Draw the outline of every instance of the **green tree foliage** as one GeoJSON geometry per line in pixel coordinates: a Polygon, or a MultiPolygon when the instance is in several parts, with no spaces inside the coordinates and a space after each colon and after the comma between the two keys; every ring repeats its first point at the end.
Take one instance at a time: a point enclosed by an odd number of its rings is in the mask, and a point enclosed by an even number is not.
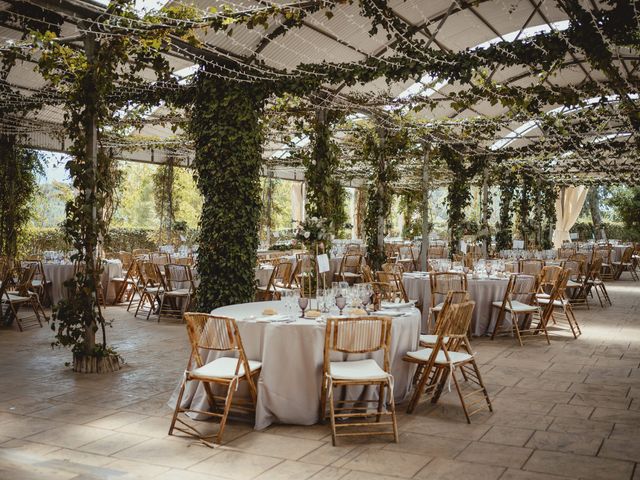
{"type": "Polygon", "coordinates": [[[640,187],[621,187],[612,188],[607,202],[614,210],[616,217],[622,221],[627,231],[626,237],[636,241],[640,239],[640,187]]]}

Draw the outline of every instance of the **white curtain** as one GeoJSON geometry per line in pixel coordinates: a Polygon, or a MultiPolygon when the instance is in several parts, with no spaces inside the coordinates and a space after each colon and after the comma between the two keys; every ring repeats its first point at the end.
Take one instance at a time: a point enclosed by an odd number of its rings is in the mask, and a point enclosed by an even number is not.
{"type": "Polygon", "coordinates": [[[553,233],[553,239],[554,247],[560,248],[564,242],[570,240],[570,235],[569,231],[575,223],[581,211],[586,198],[588,187],[581,186],[575,187],[563,187],[560,192],[556,201],[556,210],[557,218],[556,227],[553,233]]]}
{"type": "Polygon", "coordinates": [[[302,222],[304,219],[304,190],[303,192],[304,182],[292,181],[291,184],[291,193],[292,215],[292,220],[295,222],[302,222]]]}

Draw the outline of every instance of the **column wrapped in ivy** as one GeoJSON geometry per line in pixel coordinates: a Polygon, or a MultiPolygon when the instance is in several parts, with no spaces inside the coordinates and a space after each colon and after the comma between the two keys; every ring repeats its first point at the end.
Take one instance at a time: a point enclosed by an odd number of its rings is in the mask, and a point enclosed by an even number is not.
{"type": "Polygon", "coordinates": [[[224,81],[200,72],[195,83],[196,95],[191,113],[189,132],[194,142],[197,183],[203,197],[203,207],[201,216],[197,267],[201,280],[198,291],[197,307],[199,311],[207,312],[219,306],[252,301],[255,293],[254,275],[261,209],[260,196],[260,176],[263,134],[261,124],[265,96],[259,85],[237,82],[224,81]]]}
{"type": "Polygon", "coordinates": [[[315,217],[327,219],[329,223],[329,230],[336,236],[347,222],[347,214],[345,208],[346,193],[338,177],[337,171],[339,164],[339,147],[332,139],[332,130],[334,125],[342,119],[342,114],[337,111],[325,109],[318,109],[315,113],[310,134],[311,153],[305,160],[305,176],[307,187],[306,205],[307,217],[315,217]]]}
{"type": "Polygon", "coordinates": [[[515,190],[517,186],[517,180],[515,175],[511,172],[503,172],[499,185],[500,191],[500,204],[498,224],[496,226],[496,251],[504,250],[511,248],[513,234],[512,227],[513,223],[511,206],[515,195],[515,190]]]}

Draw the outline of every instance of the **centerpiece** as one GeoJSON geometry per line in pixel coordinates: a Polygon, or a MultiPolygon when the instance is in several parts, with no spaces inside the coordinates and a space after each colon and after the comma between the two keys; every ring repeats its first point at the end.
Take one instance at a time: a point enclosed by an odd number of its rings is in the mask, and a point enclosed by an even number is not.
{"type": "MultiPolygon", "coordinates": [[[[318,289],[320,276],[318,272],[318,263],[317,258],[319,254],[323,254],[330,245],[333,238],[328,228],[329,224],[328,219],[312,216],[299,224],[296,230],[295,239],[305,247],[308,253],[308,257],[299,259],[302,263],[299,273],[300,277],[298,280],[301,288],[301,296],[310,296],[318,289]]],[[[324,280],[324,274],[321,279],[324,280]]]]}

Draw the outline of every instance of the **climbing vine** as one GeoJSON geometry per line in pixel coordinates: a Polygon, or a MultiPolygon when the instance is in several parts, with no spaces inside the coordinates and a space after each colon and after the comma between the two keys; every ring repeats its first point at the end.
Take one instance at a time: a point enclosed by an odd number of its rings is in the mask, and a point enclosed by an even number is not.
{"type": "Polygon", "coordinates": [[[19,240],[25,227],[31,216],[30,209],[30,202],[37,190],[37,175],[43,173],[41,158],[36,152],[22,147],[18,145],[18,138],[14,135],[0,135],[0,193],[0,245],[0,257],[15,258],[18,252],[19,240]]]}
{"type": "Polygon", "coordinates": [[[197,305],[198,311],[207,312],[221,306],[252,301],[255,293],[254,274],[258,244],[258,228],[261,211],[260,194],[260,178],[263,138],[261,124],[266,91],[258,86],[235,82],[218,81],[201,72],[196,81],[195,99],[190,113],[189,134],[195,145],[196,155],[194,164],[198,185],[204,201],[199,227],[199,245],[197,267],[201,280],[198,291],[197,305]]]}
{"type": "Polygon", "coordinates": [[[500,177],[499,184],[500,196],[499,219],[496,228],[496,250],[498,251],[511,248],[513,235],[512,204],[516,194],[517,178],[514,172],[510,171],[502,171],[500,177]]]}

